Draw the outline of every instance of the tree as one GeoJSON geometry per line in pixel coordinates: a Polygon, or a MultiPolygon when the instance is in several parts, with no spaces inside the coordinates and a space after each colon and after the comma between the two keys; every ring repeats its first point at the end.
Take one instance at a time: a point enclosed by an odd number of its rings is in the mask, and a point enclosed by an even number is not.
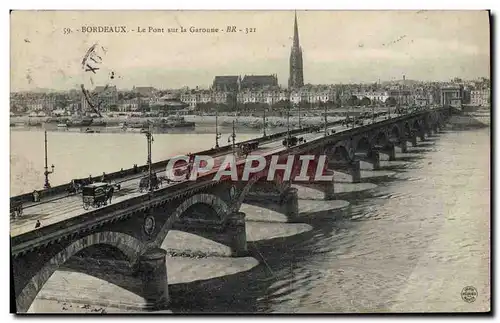
{"type": "Polygon", "coordinates": [[[342,106],[342,102],[339,91],[337,91],[335,97],[335,106],[339,108],[342,106]]]}
{"type": "Polygon", "coordinates": [[[397,102],[395,98],[393,97],[388,97],[385,101],[385,105],[388,106],[393,107],[397,105],[397,102]]]}
{"type": "Polygon", "coordinates": [[[363,97],[360,103],[361,106],[369,106],[371,104],[371,100],[367,97],[365,97],[367,96],[363,97]]]}
{"type": "Polygon", "coordinates": [[[359,98],[358,100],[357,96],[353,95],[348,99],[347,104],[349,106],[355,106],[359,105],[359,98]]]}

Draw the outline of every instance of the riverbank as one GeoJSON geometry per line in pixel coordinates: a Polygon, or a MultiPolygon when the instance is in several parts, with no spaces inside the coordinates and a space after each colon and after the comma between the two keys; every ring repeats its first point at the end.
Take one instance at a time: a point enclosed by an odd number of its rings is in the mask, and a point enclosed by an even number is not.
{"type": "MultiPolygon", "coordinates": [[[[218,125],[222,127],[227,126],[232,126],[233,120],[236,127],[263,128],[264,121],[262,117],[244,116],[221,116],[217,117],[213,116],[187,115],[184,118],[186,122],[194,122],[196,126],[215,126],[217,118],[218,125]]],[[[145,123],[156,118],[138,117],[125,117],[121,116],[115,117],[106,117],[95,119],[95,122],[104,123],[105,126],[98,125],[98,126],[93,125],[78,127],[69,127],[68,130],[77,130],[90,128],[93,129],[98,129],[104,132],[104,129],[116,128],[117,130],[121,130],[121,127],[124,123],[133,124],[145,123]]],[[[301,117],[300,121],[298,116],[291,116],[291,118],[270,116],[266,118],[266,128],[273,128],[286,126],[287,122],[292,126],[298,126],[299,122],[303,126],[320,125],[324,123],[324,117],[318,116],[301,117]]],[[[10,117],[11,128],[27,128],[38,127],[47,128],[51,130],[57,130],[57,123],[46,123],[48,117],[31,117],[24,116],[20,117],[10,117]]],[[[329,117],[327,121],[332,121],[341,120],[343,117],[329,117]]],[[[140,131],[140,129],[127,129],[133,131],[140,131]]],[[[183,129],[181,126],[179,129],[183,129]]]]}
{"type": "Polygon", "coordinates": [[[456,130],[463,130],[481,128],[486,128],[490,126],[490,114],[478,115],[471,114],[473,115],[452,115],[449,120],[449,128],[456,130]]]}

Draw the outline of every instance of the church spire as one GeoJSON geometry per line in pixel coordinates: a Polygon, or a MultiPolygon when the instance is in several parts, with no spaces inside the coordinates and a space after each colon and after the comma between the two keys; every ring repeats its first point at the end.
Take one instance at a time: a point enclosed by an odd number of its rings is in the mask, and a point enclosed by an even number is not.
{"type": "Polygon", "coordinates": [[[299,37],[298,30],[297,15],[295,10],[294,30],[293,45],[294,48],[300,48],[299,37]]]}
{"type": "Polygon", "coordinates": [[[291,50],[290,59],[290,69],[289,80],[288,85],[290,89],[294,89],[301,88],[304,84],[303,75],[303,71],[302,50],[300,46],[299,39],[298,28],[297,15],[295,10],[294,25],[294,31],[293,42],[291,50]]]}

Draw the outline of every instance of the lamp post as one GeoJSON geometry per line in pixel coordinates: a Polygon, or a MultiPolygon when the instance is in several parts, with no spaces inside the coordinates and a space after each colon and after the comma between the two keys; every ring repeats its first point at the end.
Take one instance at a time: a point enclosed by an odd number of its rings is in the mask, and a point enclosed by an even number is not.
{"type": "Polygon", "coordinates": [[[290,113],[290,108],[291,100],[287,106],[287,146],[288,149],[290,145],[290,125],[289,121],[290,113]]]}
{"type": "Polygon", "coordinates": [[[233,120],[232,133],[231,137],[228,139],[232,140],[232,152],[234,156],[235,154],[235,140],[236,136],[235,131],[235,120],[233,120]]]}
{"type": "Polygon", "coordinates": [[[327,104],[325,104],[324,117],[324,121],[325,123],[324,128],[325,126],[324,132],[325,138],[328,134],[327,129],[328,129],[327,124],[327,104]]]}
{"type": "Polygon", "coordinates": [[[266,134],[266,108],[264,108],[263,113],[263,135],[264,137],[268,136],[266,134]]]}
{"type": "Polygon", "coordinates": [[[350,128],[355,128],[355,123],[356,119],[354,114],[353,113],[352,120],[352,127],[350,128]]]}
{"type": "Polygon", "coordinates": [[[218,111],[216,111],[216,124],[215,128],[216,132],[215,140],[216,144],[215,143],[215,148],[219,148],[219,144],[218,140],[220,139],[221,135],[218,131],[218,111]]]}
{"type": "Polygon", "coordinates": [[[301,123],[301,115],[300,106],[300,102],[298,105],[298,125],[300,130],[302,128],[301,123]]]}
{"type": "Polygon", "coordinates": [[[149,182],[149,191],[151,192],[153,191],[152,174],[152,151],[151,147],[154,140],[154,139],[151,132],[151,125],[149,125],[149,129],[148,130],[145,134],[146,134],[147,142],[147,154],[148,152],[147,160],[148,164],[149,182]]]}
{"type": "Polygon", "coordinates": [[[54,169],[55,167],[52,163],[51,167],[51,171],[48,170],[48,164],[47,145],[47,131],[45,131],[44,134],[44,138],[45,157],[45,162],[44,173],[45,179],[44,188],[47,189],[51,187],[49,181],[48,176],[54,172],[54,169]]]}

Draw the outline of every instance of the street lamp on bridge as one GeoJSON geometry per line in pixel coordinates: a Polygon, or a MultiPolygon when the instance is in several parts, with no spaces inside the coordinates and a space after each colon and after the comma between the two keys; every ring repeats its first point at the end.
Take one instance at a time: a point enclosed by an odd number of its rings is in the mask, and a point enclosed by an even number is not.
{"type": "Polygon", "coordinates": [[[290,110],[291,100],[287,106],[287,136],[286,145],[288,149],[290,146],[290,124],[289,120],[290,116],[290,110]]]}
{"type": "Polygon", "coordinates": [[[268,136],[266,134],[266,110],[268,109],[264,108],[263,113],[263,137],[264,137],[268,136]]]}
{"type": "Polygon", "coordinates": [[[44,188],[47,189],[51,187],[50,185],[48,176],[54,172],[54,168],[56,167],[52,164],[51,167],[51,171],[48,170],[48,165],[47,146],[47,131],[45,131],[44,134],[44,141],[45,155],[44,153],[45,161],[44,173],[45,179],[44,188]]]}
{"type": "Polygon", "coordinates": [[[328,127],[326,126],[328,125],[327,118],[327,104],[325,104],[324,117],[324,121],[325,123],[324,128],[325,126],[324,133],[325,137],[326,137],[328,133],[327,130],[328,127]]]}
{"type": "Polygon", "coordinates": [[[215,128],[216,132],[215,141],[215,147],[216,149],[219,148],[219,140],[221,136],[221,135],[218,131],[218,111],[216,111],[216,123],[215,128]]]}
{"type": "Polygon", "coordinates": [[[302,128],[301,121],[301,114],[300,107],[300,103],[297,105],[298,109],[298,126],[300,130],[302,128]]]}
{"type": "Polygon", "coordinates": [[[235,130],[235,120],[233,120],[232,127],[232,135],[228,138],[228,142],[231,142],[232,148],[232,152],[234,156],[235,154],[235,141],[236,137],[235,130]]]}
{"type": "Polygon", "coordinates": [[[150,124],[148,130],[145,134],[147,139],[147,151],[148,155],[147,158],[149,178],[149,191],[152,192],[153,190],[153,185],[152,181],[153,177],[152,170],[152,143],[154,139],[151,132],[151,126],[150,124]]]}

